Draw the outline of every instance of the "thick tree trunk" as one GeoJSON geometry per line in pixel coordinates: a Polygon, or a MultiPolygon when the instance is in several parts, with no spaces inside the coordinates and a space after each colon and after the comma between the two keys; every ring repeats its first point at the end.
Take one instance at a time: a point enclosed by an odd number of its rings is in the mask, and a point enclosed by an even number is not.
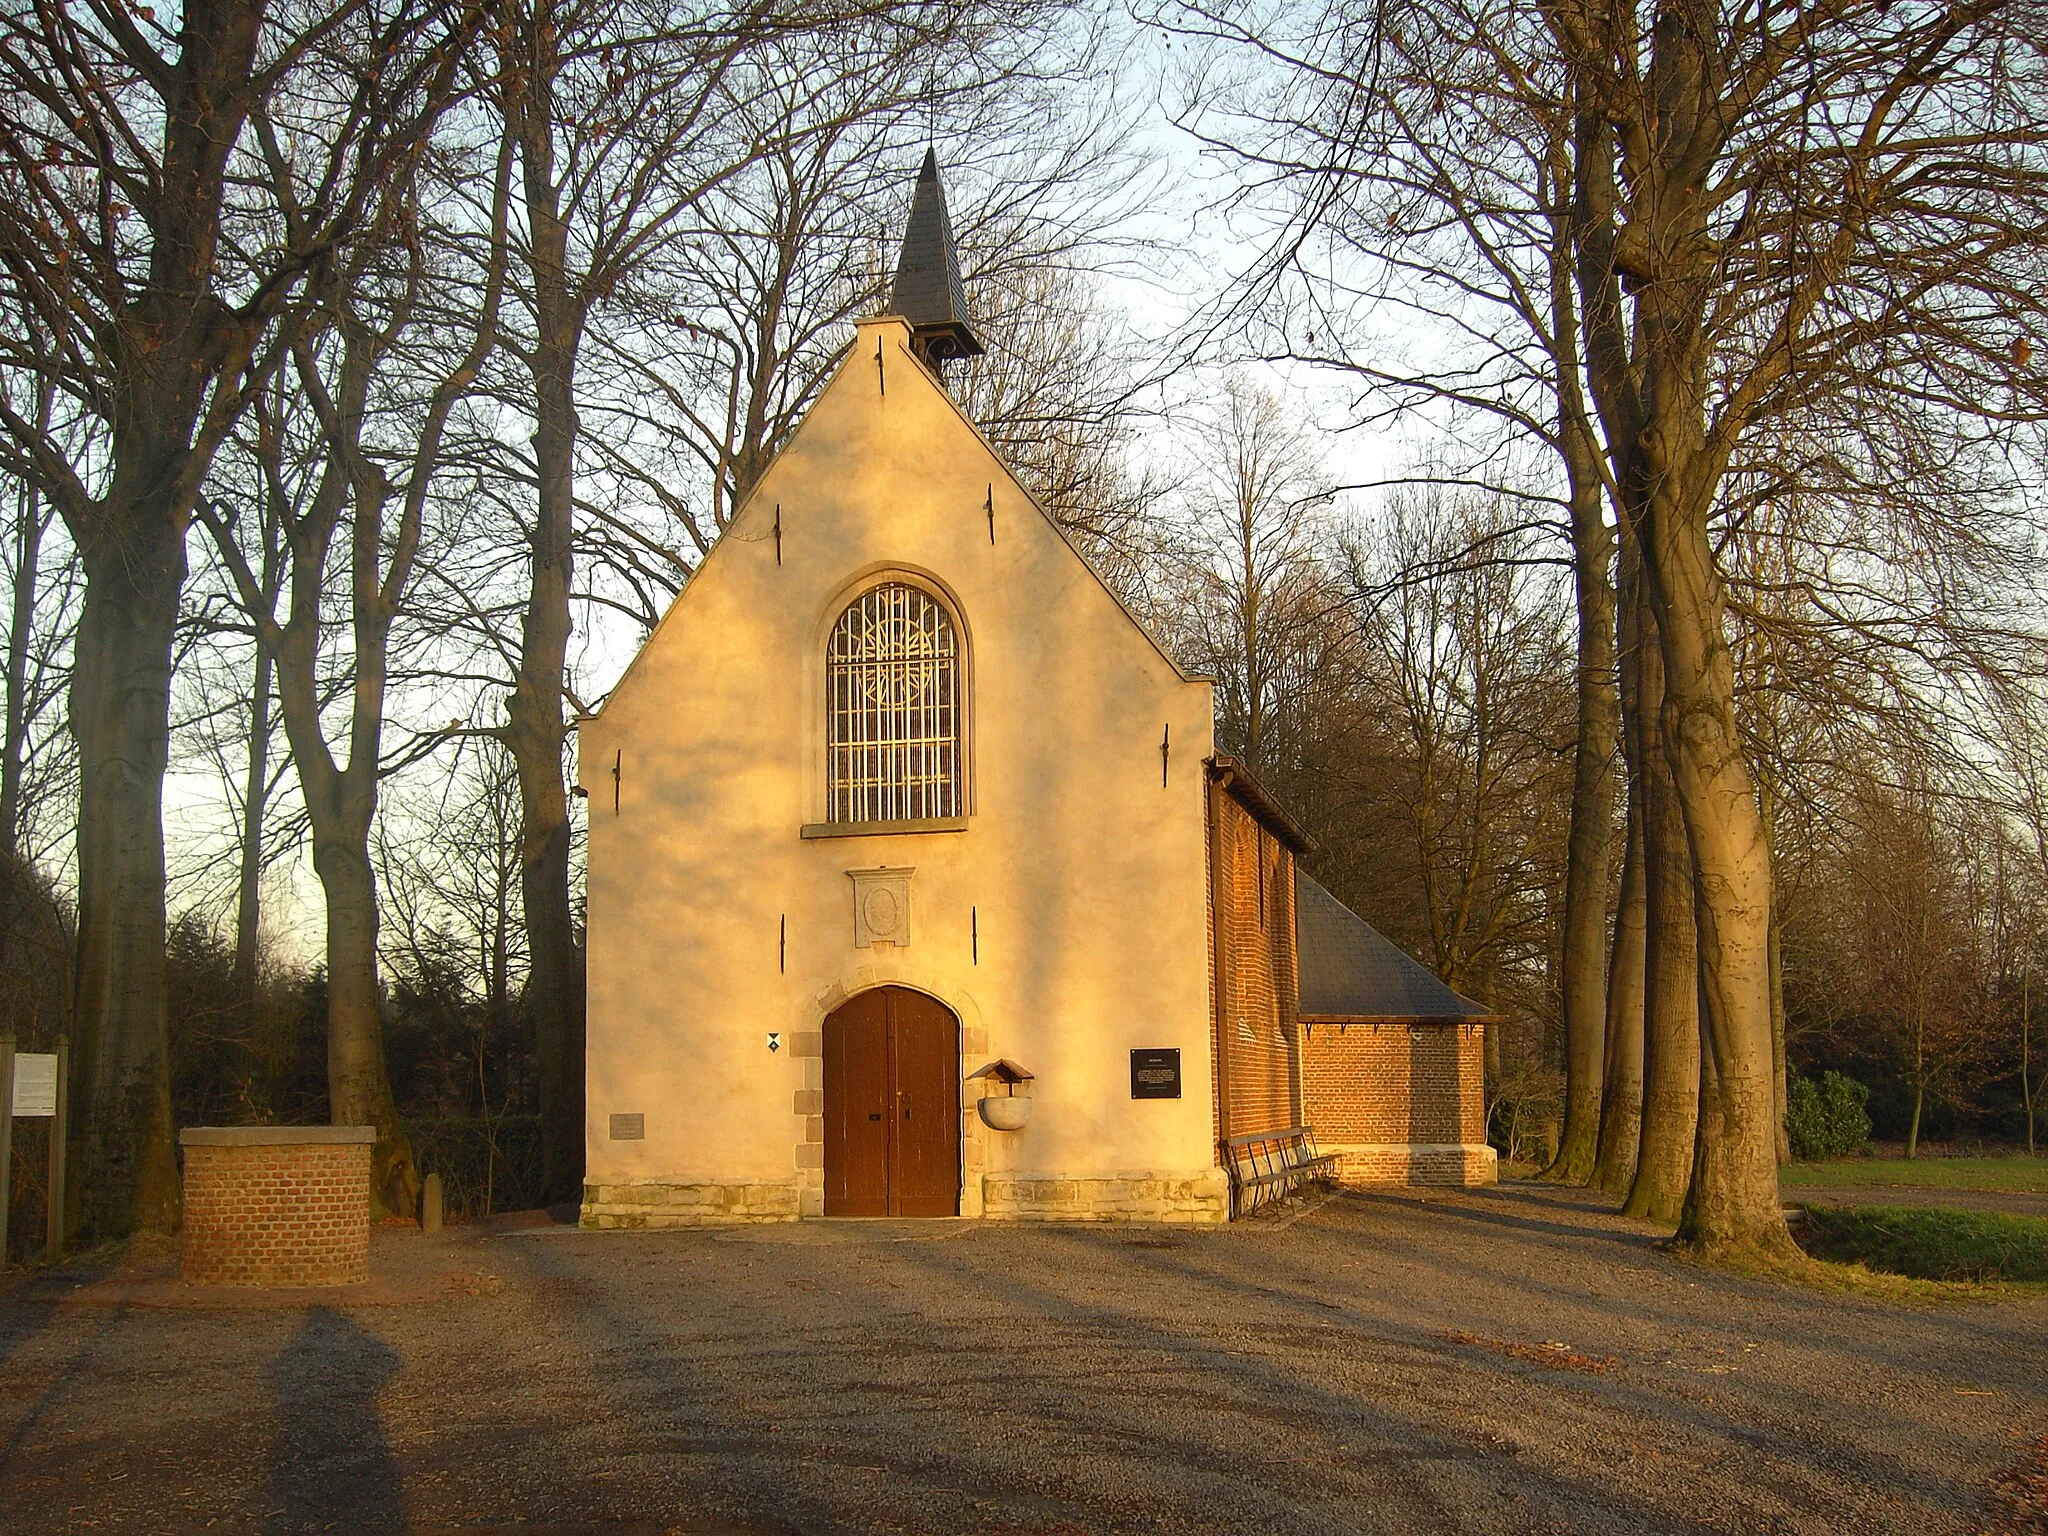
{"type": "Polygon", "coordinates": [[[582,1178],[584,1025],[582,976],[569,893],[570,832],[562,753],[566,734],[563,693],[570,616],[573,461],[576,425],[573,397],[574,340],[562,344],[536,348],[538,503],[531,546],[529,596],[523,626],[519,673],[503,737],[516,765],[522,809],[520,878],[530,957],[523,1007],[533,1032],[540,1100],[544,1187],[550,1202],[578,1198],[582,1178]]]}
{"type": "Polygon", "coordinates": [[[1652,565],[1665,664],[1665,737],[1695,869],[1702,999],[1706,1009],[1701,1083],[1712,1099],[1704,1106],[1699,1158],[1680,1224],[1680,1238],[1705,1253],[1757,1252],[1780,1258],[1797,1257],[1779,1203],[1768,950],[1772,898],[1769,848],[1733,713],[1732,667],[1725,636],[1725,598],[1701,511],[1670,496],[1670,466],[1665,466],[1652,507],[1646,564],[1652,565]]]}
{"type": "Polygon", "coordinates": [[[163,778],[167,767],[170,658],[179,594],[186,571],[183,541],[169,520],[133,516],[112,523],[126,534],[85,548],[86,592],[76,643],[69,716],[79,753],[81,782],[78,825],[79,913],[74,975],[66,1235],[116,1238],[138,1228],[168,1232],[176,1224],[179,1192],[172,1131],[165,986],[165,861],[161,816],[163,778]]]}
{"type": "Polygon", "coordinates": [[[522,803],[521,884],[530,959],[524,1006],[533,1034],[539,1088],[544,1187],[550,1202],[580,1196],[584,1145],[584,983],[569,894],[569,823],[563,752],[567,732],[563,699],[572,584],[571,544],[578,417],[575,404],[575,373],[587,306],[569,275],[567,230],[553,173],[553,35],[542,6],[521,111],[520,144],[537,326],[530,364],[535,393],[536,510],[530,539],[529,580],[518,673],[502,738],[514,757],[522,803]]]}
{"type": "Polygon", "coordinates": [[[1625,1212],[1643,1219],[1674,1225],[1680,1218],[1692,1171],[1700,1091],[1699,995],[1694,882],[1682,813],[1671,779],[1662,733],[1663,663],[1655,620],[1645,600],[1638,612],[1639,640],[1636,671],[1639,704],[1636,737],[1640,744],[1645,900],[1644,1090],[1640,1146],[1625,1212]]]}
{"type": "Polygon", "coordinates": [[[374,875],[368,856],[368,821],[357,816],[337,816],[325,836],[316,828],[314,861],[325,895],[328,978],[328,1074],[332,1125],[373,1125],[377,1130],[371,1188],[378,1214],[410,1217],[417,1213],[420,1181],[389,1083],[385,1057],[377,965],[378,911],[374,875]]]}
{"type": "Polygon", "coordinates": [[[1604,493],[1588,444],[1583,444],[1585,463],[1573,465],[1572,517],[1578,638],[1576,743],[1567,860],[1561,985],[1567,1085],[1564,1122],[1558,1154],[1544,1177],[1580,1185],[1591,1179],[1598,1153],[1608,1031],[1606,942],[1618,711],[1615,668],[1614,538],[1603,518],[1604,493]]]}

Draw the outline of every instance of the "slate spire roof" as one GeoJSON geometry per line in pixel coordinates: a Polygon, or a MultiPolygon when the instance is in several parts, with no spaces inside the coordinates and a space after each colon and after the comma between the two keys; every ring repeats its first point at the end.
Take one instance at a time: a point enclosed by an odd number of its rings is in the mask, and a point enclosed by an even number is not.
{"type": "Polygon", "coordinates": [[[1295,876],[1298,989],[1298,1013],[1306,1019],[1475,1021],[1495,1017],[1493,1010],[1455,992],[1427,969],[1409,957],[1297,866],[1295,876]]]}
{"type": "Polygon", "coordinates": [[[955,242],[946,206],[935,151],[928,149],[917,181],[908,225],[890,295],[890,312],[911,322],[914,348],[935,368],[948,359],[979,356],[984,350],[970,326],[955,242]]]}

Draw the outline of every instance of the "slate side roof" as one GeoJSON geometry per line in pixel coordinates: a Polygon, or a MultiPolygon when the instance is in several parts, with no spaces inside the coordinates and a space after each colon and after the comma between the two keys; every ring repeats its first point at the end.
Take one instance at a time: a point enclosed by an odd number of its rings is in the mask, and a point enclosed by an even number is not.
{"type": "Polygon", "coordinates": [[[1407,1020],[1477,1020],[1495,1017],[1491,1009],[1453,991],[1427,969],[1412,959],[1296,866],[1295,879],[1299,995],[1298,1012],[1304,1018],[1407,1020]]]}
{"type": "Polygon", "coordinates": [[[909,221],[890,295],[890,312],[910,321],[915,338],[936,358],[978,356],[983,350],[968,321],[968,306],[934,150],[928,150],[916,184],[909,221]]]}

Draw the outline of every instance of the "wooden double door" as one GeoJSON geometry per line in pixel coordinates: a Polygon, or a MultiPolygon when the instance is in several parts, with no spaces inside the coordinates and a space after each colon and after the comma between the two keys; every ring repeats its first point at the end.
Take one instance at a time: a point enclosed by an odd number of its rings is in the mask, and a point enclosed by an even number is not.
{"type": "Polygon", "coordinates": [[[856,995],[826,1019],[824,1028],[825,1210],[829,1216],[949,1216],[958,1214],[960,1183],[960,1062],[957,1018],[928,995],[889,985],[856,995]]]}

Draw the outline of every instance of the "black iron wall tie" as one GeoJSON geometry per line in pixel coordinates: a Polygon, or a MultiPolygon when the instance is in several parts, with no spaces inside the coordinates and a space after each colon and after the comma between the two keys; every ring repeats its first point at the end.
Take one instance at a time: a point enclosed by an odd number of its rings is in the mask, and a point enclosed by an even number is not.
{"type": "Polygon", "coordinates": [[[1170,748],[1170,721],[1164,726],[1160,748],[1162,763],[1162,789],[1168,786],[1168,767],[1170,748]]]}
{"type": "Polygon", "coordinates": [[[885,399],[886,395],[886,378],[883,342],[879,336],[874,360],[877,366],[879,392],[885,399]]]}
{"type": "Polygon", "coordinates": [[[622,773],[622,748],[615,753],[615,762],[611,771],[614,782],[614,814],[618,814],[620,807],[620,788],[622,773]]]}
{"type": "Polygon", "coordinates": [[[985,505],[988,525],[989,541],[992,547],[995,543],[995,531],[993,513],[993,489],[991,481],[988,486],[985,505]]]}
{"type": "Polygon", "coordinates": [[[774,538],[776,563],[779,567],[782,563],[782,520],[780,504],[776,503],[775,508],[773,532],[774,538]]]}

